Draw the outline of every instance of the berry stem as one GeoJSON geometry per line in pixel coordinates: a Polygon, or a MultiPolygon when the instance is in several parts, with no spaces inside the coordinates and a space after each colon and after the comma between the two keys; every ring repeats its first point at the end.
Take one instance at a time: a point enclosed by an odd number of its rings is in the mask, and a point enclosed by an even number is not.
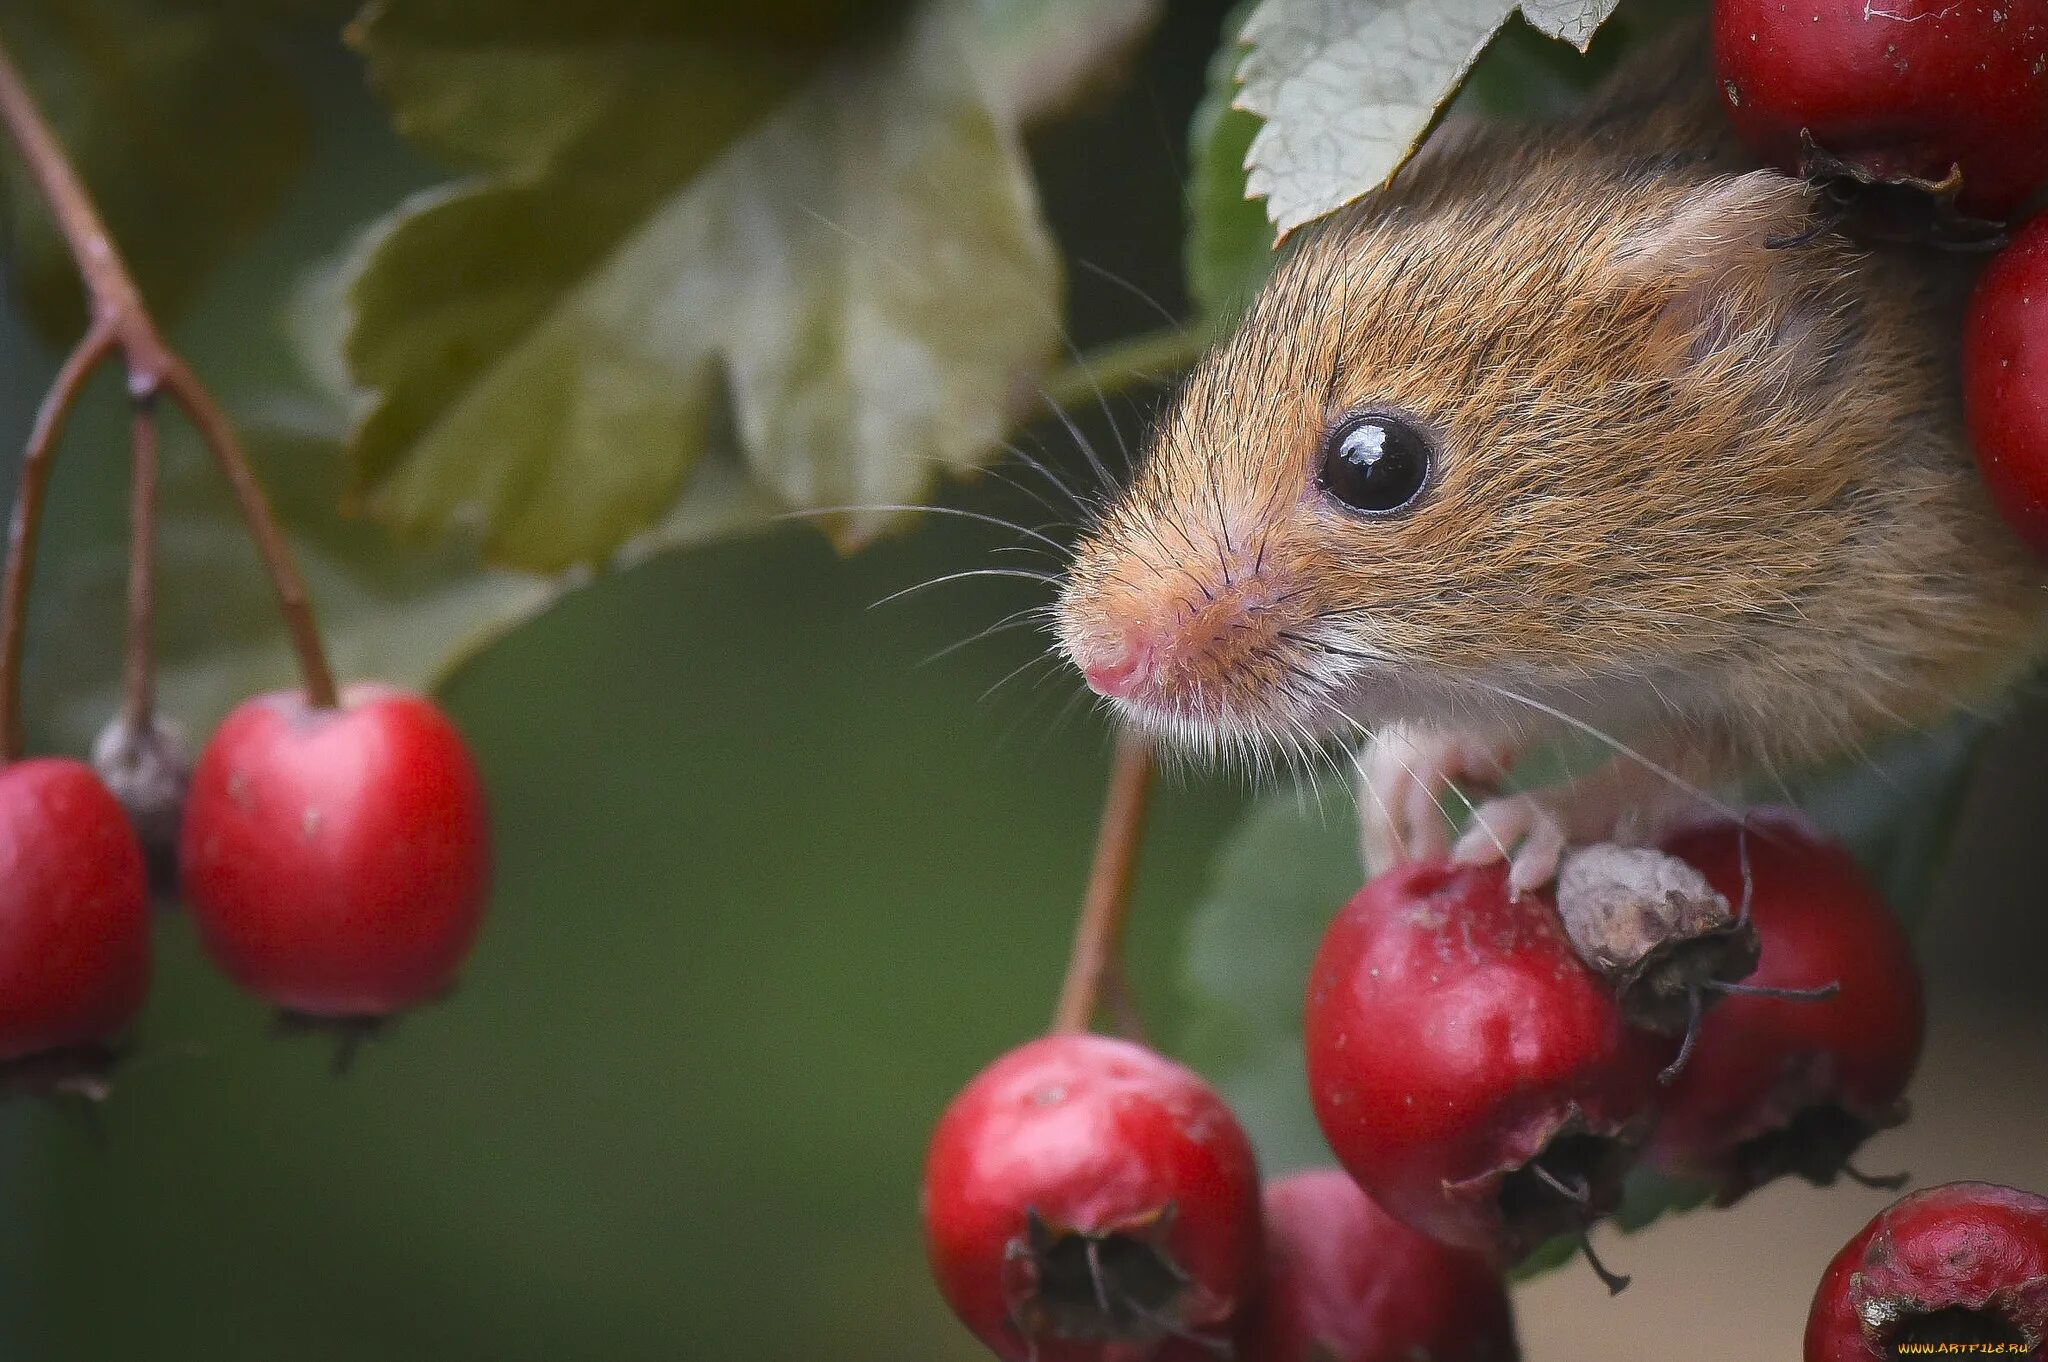
{"type": "Polygon", "coordinates": [[[1694,985],[1687,988],[1687,1019],[1680,1048],[1676,1056],[1659,1072],[1659,1082],[1665,1086],[1674,1084],[1686,1068],[1695,1049],[1704,1009],[1704,1000],[1701,986],[1694,985]]]}
{"type": "Polygon", "coordinates": [[[154,637],[155,603],[156,507],[159,466],[154,394],[137,394],[131,398],[131,447],[132,453],[127,632],[126,636],[124,716],[130,735],[142,735],[153,725],[155,705],[154,637]]]}
{"type": "Polygon", "coordinates": [[[250,467],[229,420],[203,384],[182,360],[173,354],[163,377],[165,386],[209,448],[237,498],[245,524],[268,573],[295,652],[308,702],[316,708],[334,708],[339,704],[336,683],[316,624],[308,593],[267,498],[250,467]]]}
{"type": "MultiPolygon", "coordinates": [[[[110,346],[118,348],[127,367],[131,397],[143,404],[167,388],[199,433],[235,491],[241,511],[278,598],[280,613],[291,637],[308,699],[318,707],[334,706],[337,692],[302,581],[280,530],[228,421],[214,397],[164,340],[90,196],[34,100],[10,53],[0,44],[0,120],[68,246],[89,298],[92,326],[73,359],[89,352],[88,373],[110,346]]],[[[68,375],[69,361],[45,403],[25,459],[23,494],[17,498],[15,539],[32,548],[41,511],[41,487],[28,496],[28,465],[40,455],[39,475],[46,476],[49,452],[82,383],[83,374],[68,375]]],[[[0,690],[11,695],[18,686],[18,628],[14,629],[0,690]]],[[[16,575],[25,606],[26,570],[16,575]]],[[[19,721],[9,700],[7,722],[19,721]]]]}
{"type": "Polygon", "coordinates": [[[1579,1233],[1578,1247],[1586,1262],[1603,1286],[1608,1290],[1610,1297],[1618,1295],[1632,1284],[1631,1275],[1615,1272],[1606,1265],[1594,1249],[1588,1230],[1582,1229],[1579,1233]]]}
{"type": "Polygon", "coordinates": [[[1911,1180],[1911,1173],[1903,1171],[1898,1173],[1882,1175],[1873,1175],[1860,1170],[1852,1163],[1845,1162],[1840,1171],[1857,1185],[1873,1190],[1888,1191],[1897,1191],[1905,1187],[1911,1180]]]}
{"type": "Polygon", "coordinates": [[[1154,769],[1149,742],[1128,731],[1118,738],[1108,783],[1092,866],[1052,1027],[1057,1034],[1087,1031],[1103,997],[1105,981],[1120,969],[1123,931],[1128,912],[1130,889],[1147,814],[1154,769]]]}
{"type": "Polygon", "coordinates": [[[1830,1000],[1840,992],[1839,980],[1815,987],[1780,987],[1721,980],[1707,980],[1701,986],[1725,995],[1805,1002],[1816,1002],[1830,1000]]]}
{"type": "Polygon", "coordinates": [[[28,600],[33,574],[35,548],[53,455],[71,411],[88,378],[114,347],[115,339],[111,327],[96,321],[65,359],[37,411],[25,449],[10,522],[4,580],[0,582],[0,766],[21,757],[24,745],[20,709],[20,676],[28,600]]]}

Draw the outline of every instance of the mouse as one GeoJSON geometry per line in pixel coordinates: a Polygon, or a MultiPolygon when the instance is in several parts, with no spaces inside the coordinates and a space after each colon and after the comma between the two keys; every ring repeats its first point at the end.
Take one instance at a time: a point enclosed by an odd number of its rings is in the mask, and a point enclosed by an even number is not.
{"type": "Polygon", "coordinates": [[[1972,264],[1924,249],[1864,246],[1843,231],[1813,186],[1747,158],[1715,105],[1702,37],[1682,33],[1633,62],[1576,112],[1544,122],[1446,124],[1386,186],[1290,240],[1269,279],[1162,411],[1137,467],[1084,530],[1057,587],[1056,645],[1117,716],[1179,749],[1270,764],[1345,749],[1357,769],[1362,843],[1370,869],[1441,854],[1472,865],[1506,860],[1516,894],[1547,886],[1568,846],[1601,841],[1638,845],[1714,810],[1737,783],[1857,756],[1891,735],[1997,705],[2044,650],[2048,574],[1993,509],[1966,445],[1957,376],[1961,310],[1972,264]],[[1599,747],[1598,764],[1514,793],[1501,784],[1520,759],[1568,739],[1599,747]],[[1441,811],[1465,799],[1461,830],[1441,811]]]}

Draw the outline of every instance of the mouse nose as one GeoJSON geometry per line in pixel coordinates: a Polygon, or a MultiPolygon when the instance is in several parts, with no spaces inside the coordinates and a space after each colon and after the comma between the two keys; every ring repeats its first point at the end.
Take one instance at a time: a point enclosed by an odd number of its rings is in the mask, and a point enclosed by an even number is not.
{"type": "Polygon", "coordinates": [[[1113,698],[1127,698],[1146,684],[1154,668],[1154,651],[1150,641],[1127,631],[1115,637],[1091,642],[1077,659],[1087,685],[1098,694],[1113,698]]]}

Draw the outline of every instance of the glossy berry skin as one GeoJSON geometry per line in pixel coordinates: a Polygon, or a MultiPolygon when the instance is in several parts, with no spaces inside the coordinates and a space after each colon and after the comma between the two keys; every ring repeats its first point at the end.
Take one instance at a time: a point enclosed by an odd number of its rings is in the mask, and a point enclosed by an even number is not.
{"type": "Polygon", "coordinates": [[[931,1267],[942,1294],[966,1325],[1001,1358],[1026,1362],[1206,1362],[1237,1337],[1244,1308],[1256,1291],[1260,1259],[1260,1206],[1255,1159],[1247,1138],[1219,1096],[1193,1072],[1133,1043],[1092,1035],[1055,1035],[1031,1042],[999,1058],[958,1093],[941,1118],[930,1145],[923,1187],[923,1220],[931,1267]]]}
{"type": "Polygon", "coordinates": [[[1975,456],[1988,489],[2007,521],[2036,552],[2048,558],[2048,215],[2024,227],[1979,276],[1964,327],[1963,374],[1965,412],[1975,456]]]}
{"type": "MultiPolygon", "coordinates": [[[[1804,1347],[1805,1362],[1894,1362],[1901,1346],[1949,1344],[1946,1355],[2040,1357],[2048,1332],[2048,1198],[1994,1184],[1961,1182],[1911,1193],[1880,1213],[1839,1252],[1822,1277],[1809,1314],[1804,1347]]],[[[1933,1355],[1944,1351],[1936,1346],[1916,1346],[1913,1351],[1933,1355]]]]}
{"type": "MultiPolygon", "coordinates": [[[[1748,815],[1749,913],[1763,946],[1759,965],[1742,983],[1789,989],[1839,988],[1832,997],[1809,1000],[1730,995],[1702,1018],[1693,1053],[1666,1098],[1649,1156],[1666,1169],[1714,1181],[1724,1205],[1782,1173],[1797,1172],[1822,1185],[1831,1182],[1863,1139],[1902,1117],[1901,1100],[1916,1067],[1925,1031],[1921,977],[1904,931],[1850,856],[1797,814],[1764,810],[1748,815]]],[[[1735,906],[1744,903],[1743,833],[1725,820],[1679,833],[1664,848],[1696,868],[1735,906]]]]}
{"type": "Polygon", "coordinates": [[[1483,1255],[1442,1245],[1412,1230],[1382,1210],[1341,1170],[1327,1169],[1300,1172],[1268,1185],[1265,1196],[1267,1270],[1256,1341],[1248,1356],[1260,1362],[1515,1362],[1519,1357],[1509,1299],[1499,1270],[1483,1255]]]}
{"type": "Polygon", "coordinates": [[[149,976],[149,922],[143,858],[124,809],[90,768],[76,761],[44,758],[19,761],[0,769],[0,1062],[105,1041],[129,1026],[143,1004],[149,976]]]}
{"type": "Polygon", "coordinates": [[[1801,171],[1803,131],[1822,149],[1880,181],[1916,180],[1938,184],[1959,166],[1962,176],[1958,207],[1979,217],[2006,218],[2048,177],[2048,0],[1714,0],[1713,47],[1721,101],[1735,129],[1758,155],[1789,171],[1801,171]]]}
{"type": "Polygon", "coordinates": [[[1305,1022],[1308,1078],[1316,1116],[1339,1162],[1382,1207],[1415,1229],[1441,1241],[1515,1261],[1544,1240],[1612,1209],[1624,1172],[1652,1117],[1659,1071],[1674,1043],[1630,1028],[1609,989],[1572,951],[1547,894],[1509,898],[1505,866],[1465,867],[1425,860],[1399,867],[1371,880],[1329,927],[1311,972],[1305,1022]],[[1552,1173],[1588,1183],[1588,1203],[1576,1208],[1542,1198],[1528,1168],[1541,1154],[1552,1173]]]}
{"type": "MultiPolygon", "coordinates": [[[[1840,985],[1833,998],[1725,997],[1702,1021],[1692,1056],[1668,1093],[1650,1157],[1667,1170],[1711,1180],[1725,1205],[1782,1173],[1828,1185],[1867,1136],[1898,1122],[1925,1034],[1925,1011],[1912,944],[1853,860],[1795,812],[1759,811],[1748,816],[1749,914],[1764,948],[1756,970],[1742,982],[1791,990],[1840,985]]],[[[1671,837],[1664,850],[1695,866],[1729,903],[1743,904],[1743,833],[1722,820],[1671,837]]]]}
{"type": "Polygon", "coordinates": [[[183,895],[209,952],[240,985],[291,1012],[330,1018],[380,1018],[431,999],[449,986],[477,931],[490,876],[487,814],[482,784],[460,735],[431,702],[386,686],[347,687],[337,709],[315,709],[296,691],[256,696],[233,711],[208,743],[193,772],[179,845],[183,895]]]}

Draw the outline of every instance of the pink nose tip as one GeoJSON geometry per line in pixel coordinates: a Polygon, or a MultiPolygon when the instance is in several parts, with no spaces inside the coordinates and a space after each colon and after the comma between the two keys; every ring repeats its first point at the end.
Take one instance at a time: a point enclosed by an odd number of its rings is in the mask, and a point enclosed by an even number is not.
{"type": "Polygon", "coordinates": [[[1081,661],[1085,681],[1092,690],[1106,697],[1127,698],[1145,683],[1152,671],[1153,655],[1149,642],[1127,634],[1117,639],[1105,640],[1093,647],[1081,661]]]}

